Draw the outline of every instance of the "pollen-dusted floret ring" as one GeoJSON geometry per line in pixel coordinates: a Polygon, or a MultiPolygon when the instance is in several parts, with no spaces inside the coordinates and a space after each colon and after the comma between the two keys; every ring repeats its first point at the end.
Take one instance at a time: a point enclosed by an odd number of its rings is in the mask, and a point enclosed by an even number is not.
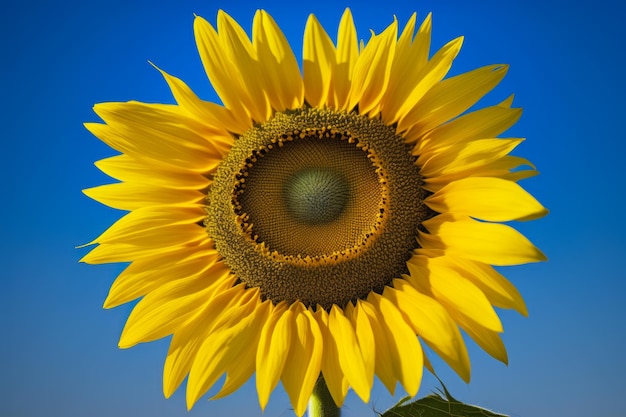
{"type": "Polygon", "coordinates": [[[421,187],[422,180],[415,162],[402,138],[381,121],[356,114],[323,109],[304,108],[276,114],[267,122],[252,128],[239,138],[216,172],[208,198],[206,226],[217,250],[234,273],[250,287],[259,287],[263,296],[275,302],[300,300],[306,305],[328,308],[366,297],[371,291],[382,292],[384,286],[407,271],[406,262],[417,245],[415,237],[419,224],[433,214],[423,203],[426,193],[421,187]]]}

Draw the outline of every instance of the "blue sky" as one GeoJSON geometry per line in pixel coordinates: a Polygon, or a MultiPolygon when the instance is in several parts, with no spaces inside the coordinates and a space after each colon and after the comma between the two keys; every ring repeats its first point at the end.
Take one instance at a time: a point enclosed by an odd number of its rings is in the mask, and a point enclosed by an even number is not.
{"type": "MultiPolygon", "coordinates": [[[[515,92],[515,104],[524,107],[524,117],[507,134],[528,138],[515,152],[533,161],[542,174],[523,183],[552,213],[539,221],[516,225],[551,258],[548,263],[505,269],[505,273],[522,292],[530,309],[529,319],[503,310],[504,336],[510,358],[508,367],[492,359],[469,342],[473,381],[467,386],[439,361],[434,364],[451,391],[458,398],[518,417],[566,416],[622,416],[626,369],[623,295],[625,291],[626,247],[622,194],[626,188],[622,165],[625,146],[623,129],[618,129],[625,107],[623,7],[610,0],[580,3],[563,1],[416,1],[412,2],[324,1],[161,1],[126,0],[69,5],[37,1],[3,6],[0,21],[2,99],[0,113],[4,160],[1,165],[3,226],[0,254],[4,268],[0,298],[0,415],[13,417],[58,416],[182,416],[261,415],[252,381],[234,395],[211,403],[203,398],[189,414],[185,410],[183,389],[166,401],[161,392],[161,374],[168,343],[167,339],[121,351],[116,344],[131,305],[105,311],[101,307],[111,282],[121,270],[120,265],[89,266],[76,262],[86,252],[73,248],[94,238],[122,214],[85,198],[79,190],[109,181],[92,163],[114,153],[83,129],[82,122],[98,120],[91,109],[96,102],[135,100],[151,102],[172,102],[168,88],[148,60],[188,82],[203,99],[216,100],[195,49],[192,30],[193,12],[214,22],[218,8],[224,8],[249,31],[255,9],[266,8],[281,26],[297,54],[301,55],[302,35],[308,13],[314,12],[330,34],[335,32],[344,7],[351,6],[360,36],[367,39],[369,28],[379,31],[389,24],[395,14],[403,25],[414,10],[422,18],[433,11],[433,45],[439,47],[454,37],[465,35],[465,44],[452,70],[453,75],[489,63],[511,63],[509,74],[488,98],[492,104],[515,92]]],[[[349,394],[344,416],[372,416],[371,408],[383,411],[396,400],[377,383],[369,405],[349,394]]],[[[292,416],[288,399],[280,387],[271,398],[265,417],[292,416]]],[[[438,387],[433,377],[425,376],[420,396],[438,387]]]]}

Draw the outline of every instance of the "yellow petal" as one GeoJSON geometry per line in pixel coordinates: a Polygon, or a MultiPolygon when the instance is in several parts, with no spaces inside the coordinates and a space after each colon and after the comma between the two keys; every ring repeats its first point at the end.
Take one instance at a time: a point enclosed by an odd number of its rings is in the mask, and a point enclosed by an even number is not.
{"type": "Polygon", "coordinates": [[[329,317],[329,328],[332,335],[336,342],[338,348],[339,360],[341,367],[349,383],[357,394],[364,402],[368,402],[371,389],[368,376],[355,332],[350,321],[346,318],[341,310],[336,305],[332,307],[329,317]]]}
{"type": "Polygon", "coordinates": [[[244,295],[241,299],[242,303],[221,314],[221,319],[225,319],[222,325],[216,324],[211,336],[204,340],[197,353],[190,370],[187,386],[186,400],[188,409],[217,382],[217,381],[248,348],[257,337],[260,316],[264,315],[263,306],[267,307],[267,302],[261,305],[258,289],[250,291],[244,290],[244,295]],[[249,293],[254,293],[252,297],[245,297],[249,293]]]}
{"type": "Polygon", "coordinates": [[[408,112],[404,122],[408,126],[419,125],[420,129],[424,132],[456,117],[474,104],[501,81],[508,69],[508,65],[493,65],[484,67],[444,80],[435,86],[408,112]]]}
{"type": "MultiPolygon", "coordinates": [[[[488,107],[471,112],[461,116],[449,122],[436,127],[426,133],[422,139],[415,145],[417,146],[415,154],[419,154],[428,149],[436,148],[451,145],[460,142],[464,142],[479,139],[496,137],[504,132],[518,121],[522,113],[522,108],[510,108],[499,105],[488,107]]],[[[421,130],[417,129],[412,129],[406,134],[408,143],[412,143],[417,141],[416,135],[421,130]]]]}
{"type": "Polygon", "coordinates": [[[264,410],[271,393],[277,385],[283,370],[291,344],[292,334],[295,330],[293,328],[293,311],[287,310],[287,306],[285,302],[277,304],[261,331],[261,335],[256,356],[256,384],[259,401],[261,409],[264,410]]]}
{"type": "Polygon", "coordinates": [[[238,330],[239,333],[233,341],[233,345],[239,348],[230,349],[230,354],[225,358],[226,366],[226,378],[223,386],[217,394],[210,399],[219,399],[231,394],[241,387],[254,373],[256,368],[255,358],[259,340],[261,336],[259,330],[265,324],[270,313],[272,301],[266,300],[255,308],[254,312],[249,319],[250,323],[246,325],[244,329],[238,330]]]}
{"type": "MultiPolygon", "coordinates": [[[[206,232],[199,226],[194,227],[190,224],[184,224],[187,220],[172,220],[173,225],[157,225],[158,220],[151,216],[142,219],[140,215],[130,216],[131,212],[118,221],[100,236],[93,241],[80,247],[100,243],[79,261],[95,264],[114,262],[129,262],[156,256],[164,256],[172,252],[186,248],[195,248],[202,252],[206,249],[207,239],[206,232]],[[165,239],[162,235],[152,239],[148,236],[141,236],[141,227],[137,228],[138,225],[149,225],[145,230],[146,235],[154,234],[155,230],[167,231],[171,232],[170,239],[165,239]]],[[[144,208],[148,211],[155,212],[154,208],[144,208]]]]}
{"type": "Polygon", "coordinates": [[[367,316],[367,320],[371,326],[371,330],[375,343],[375,373],[390,393],[394,395],[396,383],[399,378],[395,371],[393,363],[394,356],[390,350],[394,348],[394,344],[389,338],[388,331],[381,321],[380,314],[374,306],[369,302],[358,300],[356,309],[358,309],[367,316]]]}
{"type": "Polygon", "coordinates": [[[185,279],[174,280],[155,289],[146,295],[134,308],[127,321],[119,341],[119,348],[129,348],[139,343],[153,341],[174,333],[179,327],[199,313],[203,307],[213,296],[216,290],[220,288],[229,270],[221,263],[213,267],[220,270],[213,274],[221,277],[217,279],[212,278],[208,280],[194,277],[185,279]]]}
{"type": "Polygon", "coordinates": [[[523,179],[529,178],[539,174],[539,172],[535,170],[522,170],[518,171],[499,174],[494,174],[500,178],[508,180],[517,182],[523,179]]]}
{"type": "Polygon", "coordinates": [[[175,244],[188,242],[197,236],[204,229],[196,224],[205,217],[201,208],[166,206],[158,206],[152,207],[148,206],[131,212],[122,217],[91,243],[118,243],[149,247],[165,246],[175,244]]]}
{"type": "MultiPolygon", "coordinates": [[[[115,280],[104,303],[104,308],[111,308],[128,302],[145,295],[154,289],[175,279],[195,277],[207,273],[219,258],[218,253],[213,249],[208,247],[202,250],[193,247],[193,252],[203,253],[203,257],[186,257],[190,249],[183,249],[178,252],[146,261],[137,261],[128,266],[115,280]]],[[[212,270],[208,273],[218,279],[216,271],[212,270]]]]}
{"type": "Polygon", "coordinates": [[[479,325],[466,317],[459,314],[453,311],[449,312],[459,325],[479,346],[494,358],[506,364],[508,363],[508,357],[505,346],[501,339],[500,335],[496,332],[485,328],[479,325]]]}
{"type": "Polygon", "coordinates": [[[398,101],[402,99],[398,96],[405,93],[400,88],[402,87],[406,88],[406,77],[413,73],[421,71],[419,65],[411,60],[417,61],[419,59],[418,54],[413,53],[411,46],[415,27],[417,13],[413,13],[404,28],[396,44],[394,58],[392,63],[390,77],[388,86],[382,101],[382,105],[385,110],[382,115],[384,121],[389,125],[393,123],[395,116],[392,106],[399,105],[398,101]],[[413,71],[409,71],[409,66],[413,66],[413,71]]]}
{"type": "MultiPolygon", "coordinates": [[[[413,13],[403,30],[396,44],[394,58],[391,67],[391,71],[388,85],[382,100],[379,106],[387,108],[389,104],[393,104],[397,98],[397,93],[403,77],[405,78],[408,74],[407,67],[410,65],[400,65],[406,61],[416,57],[419,54],[412,54],[411,47],[415,27],[416,13],[413,13]]],[[[389,121],[389,111],[382,114],[383,121],[390,125],[394,122],[389,121]]],[[[413,64],[413,72],[419,72],[419,64],[413,64]]],[[[381,110],[376,107],[372,114],[376,114],[381,110]]]]}
{"type": "MultiPolygon", "coordinates": [[[[374,293],[370,293],[368,300],[376,308],[380,325],[388,340],[389,357],[395,378],[399,379],[405,390],[411,396],[415,396],[419,388],[421,381],[423,369],[423,356],[420,344],[415,333],[405,321],[402,315],[389,299],[374,293]]],[[[375,340],[378,344],[379,339],[375,340]]]]}
{"type": "Polygon", "coordinates": [[[547,210],[532,196],[514,182],[496,178],[471,177],[455,181],[450,183],[426,199],[425,203],[433,210],[440,213],[450,213],[469,216],[488,221],[501,222],[513,220],[527,220],[539,218],[547,214],[547,210]]]}
{"type": "MultiPolygon", "coordinates": [[[[184,248],[193,247],[204,247],[206,239],[206,233],[199,233],[189,236],[185,235],[185,243],[168,244],[167,246],[149,246],[145,245],[141,246],[124,243],[100,244],[94,248],[79,261],[91,264],[102,264],[107,263],[130,262],[162,256],[177,252],[184,248]]],[[[184,237],[180,236],[181,240],[184,237]]]]}
{"type": "Polygon", "coordinates": [[[289,365],[284,368],[281,380],[297,416],[301,417],[306,409],[307,403],[320,373],[323,351],[323,339],[318,325],[309,310],[305,310],[303,305],[298,300],[289,308],[293,313],[294,329],[287,358],[289,365]]]}
{"type": "Polygon", "coordinates": [[[440,215],[422,223],[431,234],[419,232],[419,240],[423,248],[443,249],[448,254],[497,266],[515,265],[546,260],[546,256],[526,238],[514,229],[506,225],[481,222],[469,219],[453,221],[451,217],[446,215],[440,215]]]}
{"type": "Polygon", "coordinates": [[[262,10],[255,14],[253,25],[253,43],[258,55],[258,59],[263,65],[263,73],[265,84],[265,91],[268,95],[273,108],[279,111],[301,107],[304,97],[304,86],[298,65],[292,50],[283,33],[270,15],[262,10]]]}
{"type": "Polygon", "coordinates": [[[470,366],[469,357],[462,337],[455,323],[441,304],[434,299],[419,292],[405,281],[397,278],[393,284],[395,289],[386,288],[383,296],[393,302],[397,309],[401,311],[406,322],[410,324],[415,332],[442,358],[457,372],[462,379],[468,382],[470,377],[470,366]]]}
{"type": "Polygon", "coordinates": [[[249,120],[235,118],[229,110],[214,103],[201,100],[182,80],[169,74],[157,67],[153,64],[154,67],[162,74],[171,90],[177,103],[204,123],[215,128],[221,128],[233,133],[240,134],[244,132],[251,127],[249,120]]]}
{"type": "Polygon", "coordinates": [[[415,63],[418,68],[423,68],[427,64],[430,52],[432,25],[432,13],[428,13],[428,14],[420,26],[414,38],[411,46],[411,50],[418,58],[415,63]]]}
{"type": "Polygon", "coordinates": [[[407,263],[412,279],[426,280],[431,294],[436,299],[446,307],[448,311],[455,310],[471,319],[482,326],[494,331],[502,332],[502,324],[485,295],[470,281],[462,277],[450,264],[447,257],[430,258],[412,257],[407,263]],[[413,263],[426,261],[427,272],[425,277],[423,269],[417,272],[413,267],[413,263]]]}
{"type": "Polygon", "coordinates": [[[329,106],[333,107],[339,110],[348,110],[348,102],[352,78],[355,65],[359,55],[359,48],[355,26],[350,9],[346,8],[343,14],[339,25],[337,37],[336,60],[336,65],[333,69],[332,92],[329,96],[329,106]]]}
{"type": "Polygon", "coordinates": [[[335,65],[335,50],[331,40],[315,16],[311,13],[305,27],[303,53],[303,70],[306,102],[313,107],[323,107],[325,103],[326,105],[332,79],[332,70],[335,65]]]}
{"type": "Polygon", "coordinates": [[[434,177],[426,178],[422,188],[434,193],[450,183],[468,177],[494,177],[510,181],[518,181],[538,174],[533,165],[529,161],[524,158],[508,155],[499,158],[494,160],[498,156],[490,155],[488,151],[482,157],[478,154],[473,155],[474,161],[466,165],[456,163],[455,167],[448,170],[448,173],[442,174],[438,174],[434,177]],[[523,169],[524,166],[532,167],[529,169],[523,169]]]}
{"type": "Polygon", "coordinates": [[[511,94],[508,98],[499,103],[498,106],[506,108],[511,108],[514,98],[514,94],[511,94]]]}
{"type": "MultiPolygon", "coordinates": [[[[155,159],[166,165],[181,167],[197,172],[206,172],[215,168],[222,158],[222,149],[219,145],[206,139],[209,128],[184,115],[178,106],[158,104],[150,104],[131,101],[123,103],[99,103],[94,106],[94,111],[108,124],[105,126],[93,123],[86,123],[85,127],[107,144],[117,150],[134,157],[155,159]]],[[[219,130],[214,130],[215,136],[219,138],[219,130]]]]}
{"type": "Polygon", "coordinates": [[[463,41],[463,36],[450,42],[440,49],[423,68],[415,69],[421,62],[420,53],[413,53],[414,47],[406,59],[397,63],[400,68],[401,73],[396,76],[398,85],[396,94],[385,102],[385,114],[387,123],[394,123],[398,121],[398,131],[404,131],[413,125],[414,119],[406,118],[409,113],[426,95],[433,87],[443,79],[450,69],[453,61],[460,51],[463,41]]]}
{"type": "Polygon", "coordinates": [[[268,120],[272,113],[270,104],[262,83],[259,83],[259,76],[265,67],[260,64],[264,60],[259,60],[257,52],[243,29],[237,22],[224,11],[220,10],[217,19],[219,36],[223,50],[226,55],[225,59],[232,64],[231,72],[233,77],[237,77],[239,84],[243,90],[241,98],[247,110],[255,121],[262,122],[268,120]]]}
{"type": "Polygon", "coordinates": [[[438,176],[462,172],[470,172],[474,169],[487,165],[505,156],[521,143],[524,139],[505,139],[491,138],[459,143],[421,154],[418,159],[418,163],[421,167],[421,173],[430,179],[438,176]]]}
{"type": "Polygon", "coordinates": [[[237,277],[230,276],[221,283],[213,296],[199,314],[183,326],[174,332],[165,362],[163,376],[163,391],[166,398],[170,397],[180,385],[190,370],[200,347],[212,332],[215,323],[223,312],[228,311],[240,302],[244,295],[243,286],[232,287],[237,277]]]}
{"type": "Polygon", "coordinates": [[[323,308],[318,307],[314,315],[323,337],[323,353],[321,367],[321,371],[329,391],[336,405],[339,407],[343,405],[348,389],[349,384],[341,368],[339,360],[338,346],[334,336],[328,328],[329,319],[328,314],[323,308]]]}
{"type": "MultiPolygon", "coordinates": [[[[210,180],[204,175],[200,173],[194,173],[184,170],[175,168],[171,169],[155,161],[149,161],[133,158],[127,155],[117,155],[96,162],[95,164],[101,171],[110,176],[121,181],[149,186],[164,187],[170,189],[203,190],[210,184],[210,180]]],[[[97,123],[96,126],[104,126],[97,123]]]]}
{"type": "Polygon", "coordinates": [[[359,299],[353,309],[351,303],[349,303],[345,312],[346,316],[350,317],[357,339],[366,373],[366,381],[371,390],[373,383],[376,359],[376,345],[371,323],[368,316],[363,310],[361,306],[362,303],[359,299]]]}
{"type": "Polygon", "coordinates": [[[135,210],[146,206],[165,205],[199,205],[205,198],[205,194],[195,190],[185,190],[171,189],[164,190],[163,188],[132,182],[134,183],[117,183],[104,185],[83,190],[85,195],[110,207],[122,210],[135,210]]]}
{"type": "Polygon", "coordinates": [[[220,40],[220,37],[211,24],[197,15],[194,20],[194,33],[199,54],[208,78],[216,92],[226,107],[232,112],[235,119],[243,121],[247,124],[252,125],[250,110],[246,108],[246,104],[251,104],[251,101],[241,79],[241,77],[237,70],[237,63],[231,61],[220,40]]]}
{"type": "Polygon", "coordinates": [[[491,304],[497,307],[502,308],[514,309],[524,316],[529,315],[524,301],[522,297],[515,287],[503,276],[492,267],[483,263],[455,257],[448,256],[449,260],[458,266],[457,271],[464,277],[470,280],[481,289],[491,304]]]}
{"type": "Polygon", "coordinates": [[[398,39],[396,46],[396,54],[394,58],[394,63],[398,57],[397,53],[400,51],[403,51],[403,55],[410,49],[413,39],[417,14],[414,12],[409,19],[398,39]]]}
{"type": "Polygon", "coordinates": [[[359,113],[366,114],[375,106],[379,105],[388,84],[394,55],[397,32],[397,21],[395,21],[379,35],[374,35],[370,40],[361,53],[355,65],[352,79],[348,109],[352,109],[358,105],[359,113]]]}

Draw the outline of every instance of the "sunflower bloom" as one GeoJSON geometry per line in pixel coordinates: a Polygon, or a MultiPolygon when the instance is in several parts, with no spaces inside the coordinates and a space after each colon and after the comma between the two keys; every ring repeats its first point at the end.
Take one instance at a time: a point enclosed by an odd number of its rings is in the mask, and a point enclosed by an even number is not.
{"type": "Polygon", "coordinates": [[[128,213],[97,238],[84,263],[129,262],[129,266],[116,279],[104,304],[107,309],[141,297],[128,319],[119,343],[122,349],[172,335],[164,369],[163,390],[168,398],[188,376],[186,395],[189,409],[225,374],[224,384],[213,399],[233,393],[255,373],[259,403],[263,409],[280,380],[298,416],[302,415],[320,374],[337,406],[341,406],[350,387],[366,403],[376,375],[392,394],[398,382],[411,397],[417,393],[424,367],[430,368],[423,346],[440,356],[466,382],[470,377],[470,363],[460,328],[495,359],[508,361],[500,335],[503,329],[494,307],[528,313],[520,293],[492,266],[515,265],[546,259],[534,245],[504,221],[536,219],[547,211],[516,182],[537,173],[529,161],[509,154],[523,139],[498,137],[518,120],[522,109],[512,107],[512,97],[490,107],[468,110],[499,83],[507,71],[507,65],[491,65],[445,79],[464,39],[458,37],[430,56],[431,15],[417,27],[415,13],[401,31],[396,21],[360,45],[349,9],[340,21],[336,45],[312,14],[304,32],[302,73],[284,34],[267,12],[256,12],[251,37],[227,13],[218,12],[216,28],[199,16],[194,21],[195,39],[206,73],[222,104],[203,101],[181,80],[160,70],[178,104],[102,103],[93,108],[103,123],[86,123],[87,129],[121,154],[96,162],[97,167],[119,182],[84,190],[90,198],[128,213]]]}

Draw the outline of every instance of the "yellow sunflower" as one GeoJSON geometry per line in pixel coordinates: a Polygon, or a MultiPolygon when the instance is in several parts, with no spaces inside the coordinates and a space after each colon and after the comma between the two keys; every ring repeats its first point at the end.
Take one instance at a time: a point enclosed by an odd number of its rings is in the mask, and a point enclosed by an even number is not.
{"type": "Polygon", "coordinates": [[[90,244],[98,244],[82,260],[88,263],[130,262],[115,281],[105,302],[106,309],[141,298],[129,317],[118,345],[123,348],[173,335],[162,378],[165,396],[169,398],[187,376],[187,403],[189,408],[225,374],[223,387],[213,398],[229,395],[255,374],[261,409],[281,380],[297,415],[301,416],[320,376],[337,406],[341,406],[350,387],[367,403],[375,374],[392,394],[398,381],[410,396],[417,394],[424,366],[430,367],[422,346],[427,345],[467,382],[471,366],[459,327],[489,354],[502,361],[508,360],[500,335],[503,328],[493,306],[527,312],[520,294],[492,265],[513,265],[545,260],[543,253],[504,221],[535,219],[547,211],[516,182],[537,173],[526,159],[508,155],[523,139],[497,137],[519,120],[521,109],[512,107],[512,97],[493,106],[467,111],[505,76],[507,65],[490,65],[444,80],[464,39],[455,39],[430,56],[431,18],[429,14],[416,31],[415,13],[400,32],[395,19],[384,31],[359,44],[350,10],[346,10],[339,25],[336,46],[312,14],[308,20],[304,35],[302,74],[287,40],[271,16],[263,10],[255,13],[251,39],[234,19],[220,10],[216,29],[200,16],[194,19],[196,43],[208,77],[223,105],[200,100],[182,80],[161,71],[178,104],[102,103],[93,108],[106,124],[86,123],[90,132],[122,154],[96,162],[97,167],[120,182],[84,190],[88,196],[110,207],[130,211],[90,244]]]}

